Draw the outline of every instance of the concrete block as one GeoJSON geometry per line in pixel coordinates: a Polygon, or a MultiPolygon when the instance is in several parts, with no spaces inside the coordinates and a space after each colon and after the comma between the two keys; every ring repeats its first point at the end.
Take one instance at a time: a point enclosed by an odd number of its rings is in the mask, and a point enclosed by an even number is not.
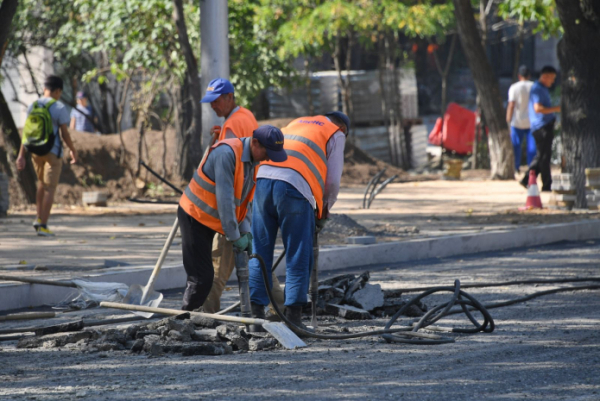
{"type": "Polygon", "coordinates": [[[352,295],[350,303],[359,308],[367,311],[371,311],[379,307],[383,306],[384,302],[384,297],[383,292],[379,284],[374,284],[366,283],[364,287],[358,290],[352,295]]]}
{"type": "Polygon", "coordinates": [[[78,321],[61,324],[57,325],[49,326],[38,329],[34,331],[37,336],[41,336],[51,334],[66,332],[81,331],[84,327],[83,319],[78,321]]]}
{"type": "Polygon", "coordinates": [[[147,336],[153,335],[158,336],[160,336],[160,334],[158,330],[140,330],[135,333],[135,339],[143,339],[147,336]]]}
{"type": "Polygon", "coordinates": [[[372,236],[352,236],[346,238],[346,243],[350,244],[361,245],[365,245],[374,244],[378,241],[376,241],[376,237],[372,236]]]}
{"type": "Polygon", "coordinates": [[[249,350],[252,351],[268,350],[277,347],[278,343],[276,339],[272,338],[253,338],[249,340],[249,350]]]}
{"type": "Polygon", "coordinates": [[[194,315],[191,317],[191,321],[197,326],[207,328],[215,328],[220,325],[220,323],[213,319],[204,317],[202,316],[194,315]]]}
{"type": "Polygon", "coordinates": [[[221,340],[216,329],[203,329],[201,330],[196,330],[192,335],[192,339],[196,341],[211,342],[221,342],[221,340]]]}
{"type": "Polygon", "coordinates": [[[551,200],[553,200],[557,202],[574,202],[576,199],[576,195],[570,194],[557,194],[553,193],[551,196],[551,200]]]}
{"type": "Polygon", "coordinates": [[[364,320],[371,319],[371,316],[368,311],[354,307],[349,305],[327,304],[326,309],[327,313],[333,314],[346,319],[353,320],[364,320]]]}
{"type": "Polygon", "coordinates": [[[45,347],[43,348],[61,347],[71,343],[76,343],[81,340],[91,338],[93,332],[87,331],[65,334],[53,334],[42,336],[35,336],[22,338],[17,344],[17,348],[36,348],[45,347]]]}
{"type": "MultiPolygon", "coordinates": [[[[226,344],[204,343],[193,343],[191,344],[187,344],[181,345],[179,350],[183,356],[188,356],[205,355],[214,356],[230,354],[232,353],[232,348],[226,344]]],[[[168,347],[166,350],[168,351],[168,347]]]]}
{"type": "Polygon", "coordinates": [[[93,191],[91,192],[84,192],[82,195],[82,200],[84,205],[103,206],[107,206],[107,201],[108,197],[106,193],[97,191],[93,191]]]}
{"type": "Polygon", "coordinates": [[[144,340],[142,339],[137,339],[133,344],[130,350],[131,352],[138,353],[142,351],[144,346],[144,340]]]}

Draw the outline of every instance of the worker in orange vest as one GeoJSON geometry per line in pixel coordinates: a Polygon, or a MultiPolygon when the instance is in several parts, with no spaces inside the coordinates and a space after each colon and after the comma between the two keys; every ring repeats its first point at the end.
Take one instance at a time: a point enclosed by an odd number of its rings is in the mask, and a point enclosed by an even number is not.
{"type": "MultiPolygon", "coordinates": [[[[282,129],[285,140],[284,148],[288,156],[287,162],[279,163],[266,162],[262,164],[257,176],[256,195],[253,204],[253,215],[252,230],[254,251],[263,258],[266,266],[272,266],[273,252],[277,233],[280,228],[286,256],[285,316],[297,326],[302,327],[301,316],[302,308],[307,302],[307,295],[313,262],[313,235],[317,226],[321,228],[325,225],[331,208],[337,199],[343,167],[345,143],[350,124],[349,118],[341,112],[332,112],[325,115],[298,118],[282,129]]],[[[253,317],[264,318],[265,314],[264,308],[269,302],[258,261],[254,258],[249,262],[251,306],[253,317]]]]}
{"type": "MultiPolygon", "coordinates": [[[[236,104],[234,87],[228,79],[218,78],[211,81],[201,102],[210,104],[217,116],[225,119],[222,126],[213,126],[210,131],[212,136],[211,145],[221,140],[238,138],[251,137],[258,124],[252,112],[236,104]]],[[[202,306],[204,312],[215,313],[220,310],[220,299],[226,283],[234,269],[235,261],[232,243],[223,235],[218,233],[214,236],[212,254],[214,273],[214,280],[209,294],[202,306]]]]}
{"type": "Polygon", "coordinates": [[[202,306],[207,297],[213,282],[212,244],[215,233],[221,233],[239,251],[247,251],[252,254],[252,235],[250,231],[251,214],[248,209],[254,195],[256,175],[256,168],[261,161],[283,162],[288,158],[283,148],[284,137],[281,131],[275,127],[266,125],[254,130],[252,138],[228,139],[215,143],[205,155],[179,202],[178,215],[182,240],[183,263],[188,277],[183,299],[183,310],[194,310],[202,306]]]}

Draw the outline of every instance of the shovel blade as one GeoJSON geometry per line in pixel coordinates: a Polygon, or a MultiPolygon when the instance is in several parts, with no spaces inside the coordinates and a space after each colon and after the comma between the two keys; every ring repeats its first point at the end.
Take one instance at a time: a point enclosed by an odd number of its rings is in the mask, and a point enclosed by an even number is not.
{"type": "MultiPolygon", "coordinates": [[[[149,292],[147,297],[144,303],[141,303],[143,295],[144,289],[141,285],[135,284],[129,287],[129,289],[122,302],[126,304],[135,305],[147,306],[152,307],[158,307],[163,299],[163,294],[159,292],[153,290],[149,292]]],[[[141,316],[145,318],[149,318],[153,316],[153,313],[137,311],[132,311],[135,315],[141,316]]]]}
{"type": "Polygon", "coordinates": [[[306,347],[307,345],[293,332],[282,322],[267,322],[262,324],[262,327],[281,343],[282,346],[287,349],[292,349],[306,347]]]}

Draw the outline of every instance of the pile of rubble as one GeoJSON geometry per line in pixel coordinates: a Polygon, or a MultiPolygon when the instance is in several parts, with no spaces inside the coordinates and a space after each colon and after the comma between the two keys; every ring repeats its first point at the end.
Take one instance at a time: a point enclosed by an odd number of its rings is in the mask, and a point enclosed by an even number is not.
{"type": "MultiPolygon", "coordinates": [[[[324,280],[319,283],[319,294],[317,306],[317,315],[331,315],[352,320],[362,320],[390,316],[396,313],[407,301],[401,299],[401,291],[394,290],[384,291],[379,284],[372,284],[368,282],[370,277],[369,271],[359,275],[347,274],[324,280]]],[[[406,311],[406,315],[412,317],[422,316],[427,310],[425,304],[413,305],[406,311]]],[[[310,314],[310,304],[305,311],[310,314]]]]}
{"type": "Polygon", "coordinates": [[[184,356],[201,355],[221,355],[230,354],[235,351],[240,352],[255,351],[272,349],[278,346],[278,342],[267,333],[247,333],[243,326],[238,326],[221,324],[214,320],[185,313],[181,315],[145,324],[133,324],[124,329],[108,329],[104,330],[90,329],[68,333],[58,333],[39,336],[24,337],[18,341],[17,348],[62,348],[92,353],[97,352],[129,350],[134,353],[139,353],[143,352],[150,356],[157,356],[167,353],[178,353],[184,356]]]}
{"type": "MultiPolygon", "coordinates": [[[[129,351],[133,353],[144,353],[150,356],[158,356],[168,353],[176,353],[184,356],[201,355],[223,355],[238,352],[269,350],[279,347],[277,340],[267,333],[249,333],[244,326],[220,323],[215,320],[201,316],[191,316],[188,312],[181,315],[141,324],[132,324],[124,328],[110,328],[100,329],[84,328],[83,320],[43,328],[35,332],[35,336],[22,337],[17,344],[17,348],[61,348],[91,353],[113,351],[129,351]]],[[[317,309],[319,315],[335,316],[336,323],[343,323],[343,319],[354,320],[364,320],[394,315],[406,302],[401,297],[401,291],[383,291],[380,285],[369,283],[370,274],[366,272],[359,275],[347,274],[320,281],[317,309]]],[[[428,309],[423,305],[413,306],[405,312],[407,316],[421,316],[428,309]]],[[[310,315],[311,309],[310,303],[304,311],[310,315]]]]}

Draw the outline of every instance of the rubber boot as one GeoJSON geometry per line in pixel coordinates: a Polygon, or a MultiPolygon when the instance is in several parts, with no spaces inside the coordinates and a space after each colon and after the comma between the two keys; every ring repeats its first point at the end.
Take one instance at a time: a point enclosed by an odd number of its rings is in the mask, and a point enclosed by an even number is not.
{"type": "MultiPolygon", "coordinates": [[[[285,317],[289,320],[296,326],[306,331],[312,331],[302,323],[302,306],[286,306],[285,313],[284,312],[285,317]]],[[[298,332],[293,326],[289,328],[301,337],[304,335],[298,332]]]]}
{"type": "MultiPolygon", "coordinates": [[[[251,305],[251,309],[252,317],[258,319],[265,319],[265,307],[262,305],[257,304],[252,302],[251,305]]],[[[248,326],[248,331],[251,332],[265,332],[265,329],[260,325],[256,325],[252,324],[248,326]]]]}

